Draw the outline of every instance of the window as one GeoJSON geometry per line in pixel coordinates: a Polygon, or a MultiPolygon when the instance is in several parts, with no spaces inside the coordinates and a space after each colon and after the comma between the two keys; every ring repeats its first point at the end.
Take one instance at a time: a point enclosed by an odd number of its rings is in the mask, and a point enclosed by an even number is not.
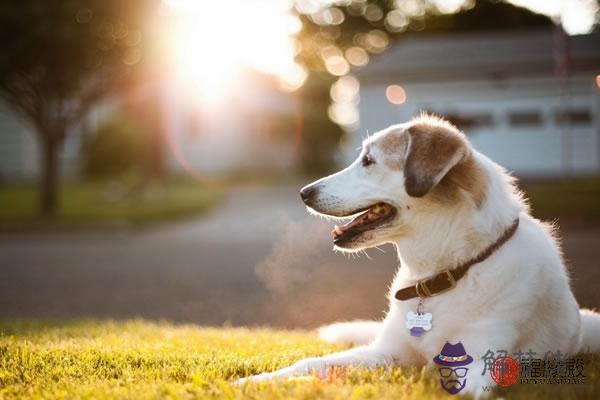
{"type": "Polygon", "coordinates": [[[570,124],[568,125],[590,124],[592,119],[590,111],[587,109],[572,109],[560,110],[560,109],[555,112],[554,118],[556,125],[563,125],[570,124]]]}
{"type": "Polygon", "coordinates": [[[461,112],[456,110],[444,112],[436,111],[427,107],[421,107],[422,110],[426,112],[441,116],[446,119],[458,128],[468,133],[468,131],[493,126],[495,121],[492,113],[482,112],[461,112]]]}
{"type": "Polygon", "coordinates": [[[535,126],[540,125],[543,123],[541,114],[537,111],[521,111],[517,112],[511,112],[509,115],[509,121],[510,125],[517,127],[530,126],[535,126]]]}
{"type": "Polygon", "coordinates": [[[494,122],[492,114],[485,113],[469,114],[450,113],[446,114],[446,118],[453,124],[460,129],[465,131],[477,129],[492,126],[494,122]]]}

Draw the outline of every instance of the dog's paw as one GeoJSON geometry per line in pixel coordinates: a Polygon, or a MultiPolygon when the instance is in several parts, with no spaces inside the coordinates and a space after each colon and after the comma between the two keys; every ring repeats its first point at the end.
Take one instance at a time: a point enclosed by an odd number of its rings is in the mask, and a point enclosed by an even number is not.
{"type": "Polygon", "coordinates": [[[288,367],[271,372],[267,372],[242,378],[234,382],[234,384],[241,385],[250,382],[261,382],[278,380],[301,376],[313,375],[319,377],[326,374],[327,366],[323,360],[319,358],[308,358],[299,361],[288,367]]]}
{"type": "Polygon", "coordinates": [[[245,378],[240,378],[236,380],[230,382],[231,385],[236,386],[240,386],[245,384],[249,382],[251,377],[243,377],[245,378]]]}
{"type": "Polygon", "coordinates": [[[252,383],[269,381],[279,378],[274,373],[266,372],[267,373],[256,374],[258,375],[253,375],[242,378],[240,378],[232,382],[233,385],[243,385],[248,383],[252,383]]]}

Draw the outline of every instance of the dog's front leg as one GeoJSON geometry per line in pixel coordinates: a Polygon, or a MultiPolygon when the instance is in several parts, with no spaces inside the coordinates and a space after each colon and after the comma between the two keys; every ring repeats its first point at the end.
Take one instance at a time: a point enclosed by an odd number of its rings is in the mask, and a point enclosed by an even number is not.
{"type": "Polygon", "coordinates": [[[384,354],[373,347],[369,345],[354,348],[344,351],[320,357],[307,358],[299,361],[288,367],[278,370],[248,377],[240,379],[236,383],[240,384],[250,381],[256,382],[268,380],[287,378],[293,376],[308,375],[314,373],[318,375],[324,374],[329,367],[344,366],[358,366],[370,368],[391,363],[394,359],[388,354],[384,354]]]}
{"type": "Polygon", "coordinates": [[[469,393],[476,399],[488,397],[496,386],[496,382],[492,379],[489,370],[490,365],[488,360],[486,366],[486,357],[488,357],[488,351],[495,354],[498,351],[505,351],[509,354],[513,353],[515,344],[518,337],[518,332],[510,326],[502,327],[495,323],[487,326],[482,324],[481,329],[473,330],[468,334],[460,336],[467,352],[473,356],[474,362],[468,366],[468,373],[464,392],[469,393]]]}

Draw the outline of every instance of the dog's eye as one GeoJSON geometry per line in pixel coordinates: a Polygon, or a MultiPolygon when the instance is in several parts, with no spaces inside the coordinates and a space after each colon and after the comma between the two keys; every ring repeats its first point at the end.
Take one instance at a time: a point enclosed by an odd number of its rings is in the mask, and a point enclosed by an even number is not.
{"type": "Polygon", "coordinates": [[[365,154],[362,159],[361,162],[362,166],[366,167],[372,164],[374,164],[374,160],[373,159],[369,154],[365,154]]]}

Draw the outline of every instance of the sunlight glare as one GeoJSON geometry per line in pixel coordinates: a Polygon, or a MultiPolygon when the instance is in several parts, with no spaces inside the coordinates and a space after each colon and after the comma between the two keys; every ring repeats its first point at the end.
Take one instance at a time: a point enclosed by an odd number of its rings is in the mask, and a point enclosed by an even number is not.
{"type": "Polygon", "coordinates": [[[303,68],[293,61],[296,50],[293,37],[302,27],[301,21],[290,13],[290,4],[285,1],[270,0],[258,1],[236,0],[225,1],[191,0],[165,0],[175,22],[172,29],[171,44],[176,72],[197,94],[203,101],[214,103],[224,99],[240,81],[241,73],[247,69],[252,69],[275,76],[284,90],[292,91],[298,89],[305,81],[307,74],[303,68]]]}

